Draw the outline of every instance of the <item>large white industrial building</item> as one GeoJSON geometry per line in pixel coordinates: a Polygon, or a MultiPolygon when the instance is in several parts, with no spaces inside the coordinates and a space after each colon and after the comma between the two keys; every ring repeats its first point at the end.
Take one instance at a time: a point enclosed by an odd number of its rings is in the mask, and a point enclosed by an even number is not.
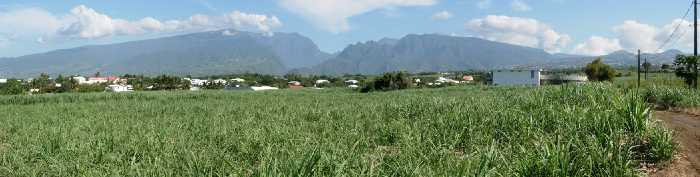
{"type": "Polygon", "coordinates": [[[525,70],[499,70],[493,71],[492,76],[494,85],[503,86],[537,86],[541,85],[541,80],[542,76],[541,74],[542,70],[536,69],[527,69],[525,70]]]}

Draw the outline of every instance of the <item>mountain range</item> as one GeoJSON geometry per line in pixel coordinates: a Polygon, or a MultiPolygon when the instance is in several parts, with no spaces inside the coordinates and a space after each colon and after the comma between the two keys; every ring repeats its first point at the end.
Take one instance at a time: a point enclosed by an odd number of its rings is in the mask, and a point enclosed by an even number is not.
{"type": "Polygon", "coordinates": [[[245,32],[232,30],[221,30],[154,39],[107,45],[89,46],[11,58],[0,59],[0,76],[15,77],[29,77],[44,73],[55,75],[60,74],[74,75],[73,74],[89,75],[99,72],[107,74],[123,74],[127,73],[152,75],[163,74],[190,75],[207,75],[249,72],[272,74],[284,74],[291,68],[312,66],[328,59],[331,55],[320,51],[316,45],[310,39],[295,33],[279,33],[269,34],[245,32]]]}
{"type": "MultiPolygon", "coordinates": [[[[425,72],[522,68],[571,68],[583,66],[598,57],[564,54],[551,54],[541,49],[520,46],[469,37],[460,37],[432,34],[416,35],[412,34],[399,39],[384,38],[380,40],[356,43],[335,54],[322,52],[312,40],[297,33],[259,33],[231,30],[219,30],[146,40],[107,45],[86,46],[12,58],[0,58],[0,77],[32,77],[40,73],[72,75],[89,75],[99,72],[109,74],[142,74],[149,75],[168,74],[201,76],[249,72],[269,74],[283,74],[289,72],[296,72],[308,74],[376,74],[391,71],[425,72]]],[[[606,63],[617,66],[636,65],[637,55],[624,51],[618,51],[602,57],[606,63]]],[[[663,53],[641,55],[653,64],[672,63],[675,56],[683,53],[677,50],[670,50],[663,53]]]]}

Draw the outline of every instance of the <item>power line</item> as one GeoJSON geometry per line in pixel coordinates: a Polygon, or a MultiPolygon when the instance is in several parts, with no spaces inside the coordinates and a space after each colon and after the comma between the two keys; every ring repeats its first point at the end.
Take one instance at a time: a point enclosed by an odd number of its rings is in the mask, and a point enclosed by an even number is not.
{"type": "MultiPolygon", "coordinates": [[[[692,0],[691,4],[690,5],[678,24],[676,26],[672,32],[666,40],[654,51],[652,52],[659,52],[664,48],[667,46],[672,46],[674,45],[681,40],[686,35],[689,30],[683,30],[681,35],[674,39],[674,37],[682,25],[683,23],[688,17],[695,4],[695,0],[692,0]],[[672,45],[667,45],[672,41],[674,42],[672,43],[670,44],[672,45]]],[[[647,59],[650,59],[644,62],[653,61],[654,61],[660,57],[660,55],[649,55],[650,58],[647,59]]],[[[689,26],[692,27],[692,24],[689,26]]]]}
{"type": "MultiPolygon", "coordinates": [[[[679,29],[690,13],[690,12],[694,6],[695,1],[693,1],[690,6],[687,10],[685,14],[681,19],[682,21],[679,22],[674,29],[668,38],[661,44],[657,50],[654,50],[657,52],[661,50],[666,47],[667,44],[672,40],[674,36],[678,31],[679,29]]],[[[687,33],[687,31],[684,31],[684,33],[687,33]]]]}

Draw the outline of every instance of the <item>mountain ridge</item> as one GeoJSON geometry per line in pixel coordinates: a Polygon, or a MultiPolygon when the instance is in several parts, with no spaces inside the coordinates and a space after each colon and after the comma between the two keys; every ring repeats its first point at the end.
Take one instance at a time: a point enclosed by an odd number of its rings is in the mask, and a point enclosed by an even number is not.
{"type": "Polygon", "coordinates": [[[232,30],[218,30],[205,32],[187,34],[161,38],[102,45],[92,45],[28,55],[0,60],[0,75],[12,77],[29,77],[43,73],[55,75],[60,74],[74,74],[87,75],[99,72],[107,74],[140,74],[153,75],[162,74],[195,75],[227,74],[231,73],[250,72],[269,74],[283,74],[293,67],[301,67],[312,66],[332,56],[321,51],[313,41],[296,33],[276,33],[272,35],[232,30]]]}
{"type": "MultiPolygon", "coordinates": [[[[314,41],[298,33],[259,33],[231,30],[218,30],[160,38],[103,45],[90,45],[10,58],[0,58],[0,76],[19,77],[31,77],[41,73],[70,75],[75,74],[87,75],[99,72],[106,74],[139,74],[154,75],[161,74],[194,75],[200,76],[249,72],[278,75],[290,72],[309,74],[376,74],[393,71],[424,72],[526,68],[566,68],[581,67],[598,57],[603,57],[604,62],[617,66],[636,65],[636,55],[626,51],[618,51],[602,56],[588,56],[560,53],[551,54],[541,49],[504,43],[471,37],[462,37],[434,34],[410,34],[398,39],[386,38],[361,42],[349,45],[341,51],[331,54],[321,51],[314,41]]],[[[672,63],[676,55],[684,53],[677,50],[669,50],[658,54],[642,54],[654,64],[672,63]]]]}

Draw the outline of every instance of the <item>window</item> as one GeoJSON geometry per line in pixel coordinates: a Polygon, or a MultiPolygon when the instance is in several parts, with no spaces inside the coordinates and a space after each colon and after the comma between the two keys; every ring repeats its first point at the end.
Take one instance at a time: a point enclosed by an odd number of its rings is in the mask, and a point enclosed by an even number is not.
{"type": "Polygon", "coordinates": [[[534,79],[535,77],[535,72],[533,69],[531,72],[531,78],[534,79]]]}

